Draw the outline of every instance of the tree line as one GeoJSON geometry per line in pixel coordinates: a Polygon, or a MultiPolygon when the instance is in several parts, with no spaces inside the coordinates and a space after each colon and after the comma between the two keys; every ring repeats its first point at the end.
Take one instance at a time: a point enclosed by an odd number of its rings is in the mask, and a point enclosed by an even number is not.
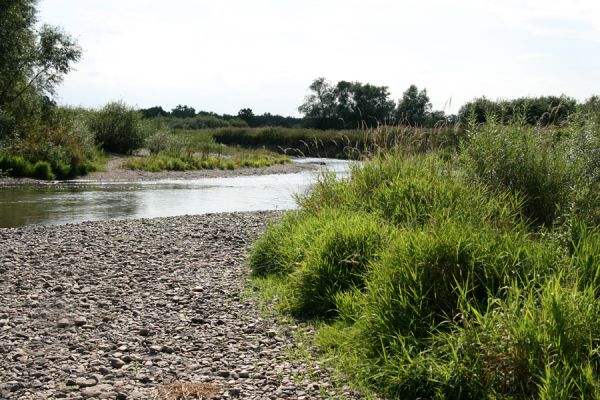
{"type": "Polygon", "coordinates": [[[139,110],[145,118],[162,118],[169,127],[190,129],[229,127],[268,127],[332,129],[334,130],[372,128],[382,124],[391,125],[407,125],[430,128],[437,126],[452,126],[458,123],[465,124],[469,122],[482,123],[492,118],[502,123],[518,120],[527,124],[556,125],[564,123],[571,115],[579,110],[592,109],[599,110],[600,98],[595,96],[579,104],[576,99],[564,95],[492,100],[483,96],[466,103],[459,110],[457,114],[447,114],[441,110],[433,110],[426,88],[420,89],[414,84],[408,87],[397,102],[392,99],[388,87],[359,82],[339,81],[335,85],[321,77],[314,80],[309,87],[310,92],[297,110],[304,116],[300,118],[266,113],[256,116],[250,108],[243,108],[235,115],[198,111],[188,105],[179,105],[168,111],[159,106],[139,110]]]}

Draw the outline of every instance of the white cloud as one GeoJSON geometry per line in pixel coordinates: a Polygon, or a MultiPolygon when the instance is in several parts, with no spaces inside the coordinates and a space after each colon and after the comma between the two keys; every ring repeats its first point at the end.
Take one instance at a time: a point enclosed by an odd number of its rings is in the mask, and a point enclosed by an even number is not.
{"type": "Polygon", "coordinates": [[[60,92],[63,103],[97,105],[118,98],[140,106],[162,105],[168,109],[181,102],[201,109],[233,113],[243,107],[251,107],[257,112],[295,114],[311,80],[322,75],[333,81],[344,79],[389,86],[395,99],[411,84],[426,87],[436,108],[442,108],[452,97],[452,107],[447,111],[456,111],[461,104],[477,96],[504,97],[563,92],[586,98],[594,88],[588,83],[600,80],[599,52],[589,50],[600,39],[600,6],[591,1],[500,1],[462,0],[458,1],[330,0],[259,0],[251,2],[240,0],[172,0],[168,2],[159,0],[44,0],[40,2],[41,20],[62,26],[77,37],[85,52],[75,72],[68,76],[60,92]],[[569,74],[573,64],[563,63],[585,56],[589,68],[577,74],[569,74]],[[553,46],[557,39],[571,41],[568,46],[553,46]]]}

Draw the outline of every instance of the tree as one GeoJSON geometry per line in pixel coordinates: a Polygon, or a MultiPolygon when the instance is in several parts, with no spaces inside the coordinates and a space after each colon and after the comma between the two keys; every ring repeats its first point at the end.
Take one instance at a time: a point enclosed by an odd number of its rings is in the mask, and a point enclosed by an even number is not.
{"type": "Polygon", "coordinates": [[[312,125],[318,128],[325,129],[331,127],[335,118],[335,96],[333,88],[325,78],[321,77],[314,80],[309,87],[312,92],[313,93],[305,97],[305,101],[298,109],[300,113],[304,114],[306,118],[310,120],[312,125]]]}
{"type": "Polygon", "coordinates": [[[140,111],[142,114],[144,118],[152,118],[162,116],[167,116],[169,113],[166,111],[160,106],[155,106],[145,109],[141,109],[140,111]]]}
{"type": "Polygon", "coordinates": [[[0,136],[5,135],[29,119],[29,125],[33,116],[40,117],[43,106],[52,104],[50,97],[54,95],[56,86],[62,82],[64,75],[70,71],[73,63],[81,58],[81,50],[74,40],[59,28],[43,24],[38,30],[37,25],[37,0],[3,0],[0,4],[0,136]]]}
{"type": "Polygon", "coordinates": [[[189,107],[186,105],[177,105],[176,107],[171,110],[171,115],[178,118],[191,118],[196,116],[196,113],[194,108],[193,107],[189,107]]]}
{"type": "Polygon", "coordinates": [[[432,108],[426,89],[419,91],[416,85],[413,84],[404,92],[402,97],[399,101],[396,111],[396,117],[399,123],[406,123],[415,126],[422,126],[426,123],[432,108]]]}
{"type": "Polygon", "coordinates": [[[299,110],[315,127],[323,129],[330,128],[344,128],[349,127],[354,128],[366,126],[373,127],[389,118],[394,108],[394,102],[389,99],[389,92],[387,86],[376,86],[358,82],[340,81],[334,87],[324,78],[317,78],[309,88],[313,93],[305,98],[305,103],[300,106],[299,110]]]}
{"type": "Polygon", "coordinates": [[[251,108],[242,108],[238,113],[238,118],[242,119],[243,120],[250,126],[252,126],[255,116],[251,108]]]}

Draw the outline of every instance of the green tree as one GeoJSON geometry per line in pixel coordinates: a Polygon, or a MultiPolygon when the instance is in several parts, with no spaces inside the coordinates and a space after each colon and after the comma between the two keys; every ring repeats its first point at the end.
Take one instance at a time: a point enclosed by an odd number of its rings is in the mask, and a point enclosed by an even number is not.
{"type": "Polygon", "coordinates": [[[50,98],[55,92],[55,88],[72,68],[72,64],[81,57],[81,50],[74,40],[59,28],[47,25],[37,28],[37,0],[1,0],[0,5],[0,137],[14,132],[25,125],[31,125],[34,119],[43,117],[44,107],[53,106],[50,98]]]}
{"type": "Polygon", "coordinates": [[[191,118],[196,116],[196,113],[194,108],[193,107],[189,107],[186,105],[177,105],[176,107],[171,110],[171,115],[178,118],[191,118]]]}
{"type": "Polygon", "coordinates": [[[312,93],[306,96],[304,103],[298,108],[299,112],[304,114],[305,118],[309,120],[311,125],[323,129],[330,128],[333,124],[335,117],[336,100],[334,91],[332,86],[325,78],[321,77],[314,80],[309,87],[312,93]]]}
{"type": "Polygon", "coordinates": [[[309,87],[312,92],[298,109],[315,127],[323,129],[330,128],[344,128],[349,127],[354,128],[367,126],[372,127],[388,119],[394,108],[394,102],[389,99],[389,92],[387,86],[377,86],[358,82],[340,81],[334,87],[324,78],[317,78],[309,87]]]}
{"type": "Polygon", "coordinates": [[[399,101],[396,111],[396,117],[399,123],[406,123],[415,126],[423,126],[427,122],[432,106],[429,100],[426,89],[419,91],[416,85],[413,84],[404,92],[402,97],[399,101]]]}
{"type": "Polygon", "coordinates": [[[144,118],[152,118],[162,116],[167,116],[169,113],[166,111],[160,106],[155,106],[145,109],[141,109],[140,111],[142,114],[144,118]]]}
{"type": "Polygon", "coordinates": [[[252,126],[255,116],[251,108],[242,108],[238,113],[238,118],[242,119],[243,120],[250,126],[252,126]]]}

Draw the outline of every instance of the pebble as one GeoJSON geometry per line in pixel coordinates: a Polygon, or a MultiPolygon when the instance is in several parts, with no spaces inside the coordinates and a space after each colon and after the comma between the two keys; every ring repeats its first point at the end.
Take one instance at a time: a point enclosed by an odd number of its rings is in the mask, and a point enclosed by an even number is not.
{"type": "Polygon", "coordinates": [[[0,351],[8,349],[0,364],[0,398],[30,400],[44,398],[153,399],[165,384],[213,385],[219,399],[238,398],[254,400],[271,398],[358,399],[349,389],[333,385],[326,369],[298,360],[290,361],[290,349],[294,350],[296,326],[279,325],[247,295],[247,248],[280,212],[255,212],[118,221],[89,222],[56,226],[35,226],[13,229],[0,229],[0,260],[2,284],[0,291],[0,351]]]}

